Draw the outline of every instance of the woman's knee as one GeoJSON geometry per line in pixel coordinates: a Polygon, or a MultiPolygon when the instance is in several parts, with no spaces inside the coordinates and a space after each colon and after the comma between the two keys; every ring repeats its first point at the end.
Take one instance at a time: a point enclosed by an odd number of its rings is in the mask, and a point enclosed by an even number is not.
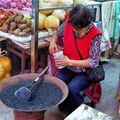
{"type": "Polygon", "coordinates": [[[78,87],[73,84],[70,84],[69,82],[68,87],[69,91],[73,93],[79,93],[80,92],[80,88],[79,90],[78,87]]]}

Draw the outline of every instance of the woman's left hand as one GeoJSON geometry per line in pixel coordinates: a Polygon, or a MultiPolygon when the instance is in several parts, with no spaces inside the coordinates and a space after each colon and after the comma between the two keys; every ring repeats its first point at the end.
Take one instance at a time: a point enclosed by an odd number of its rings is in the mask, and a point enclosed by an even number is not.
{"type": "Polygon", "coordinates": [[[64,66],[68,66],[70,64],[68,64],[70,60],[67,56],[63,56],[65,57],[54,57],[56,66],[59,67],[64,66]]]}
{"type": "Polygon", "coordinates": [[[62,57],[54,57],[56,66],[58,67],[63,66],[69,66],[70,59],[66,56],[62,57]]]}

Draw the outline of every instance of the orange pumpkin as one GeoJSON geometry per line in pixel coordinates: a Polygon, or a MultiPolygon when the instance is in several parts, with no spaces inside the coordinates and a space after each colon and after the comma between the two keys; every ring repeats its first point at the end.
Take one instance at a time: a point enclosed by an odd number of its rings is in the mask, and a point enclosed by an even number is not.
{"type": "Polygon", "coordinates": [[[5,74],[5,70],[0,60],[0,79],[4,78],[5,74]]]}
{"type": "Polygon", "coordinates": [[[6,73],[4,77],[2,78],[4,79],[0,79],[0,82],[12,76],[11,75],[8,71],[8,73],[6,73]]]}
{"type": "Polygon", "coordinates": [[[12,63],[10,59],[8,57],[4,56],[0,56],[0,82],[11,76],[10,72],[12,68],[12,63]]]}
{"type": "Polygon", "coordinates": [[[11,71],[12,66],[12,62],[11,61],[8,57],[4,56],[0,56],[0,61],[5,70],[6,73],[11,71]]]}

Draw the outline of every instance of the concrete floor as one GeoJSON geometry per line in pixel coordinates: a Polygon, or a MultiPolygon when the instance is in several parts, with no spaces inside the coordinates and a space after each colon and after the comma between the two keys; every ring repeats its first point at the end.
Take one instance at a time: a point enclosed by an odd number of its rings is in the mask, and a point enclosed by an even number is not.
{"type": "MultiPolygon", "coordinates": [[[[120,120],[119,114],[118,111],[119,102],[116,96],[118,89],[118,82],[120,70],[120,59],[119,59],[111,58],[113,59],[109,59],[111,60],[103,63],[103,64],[106,74],[105,80],[101,82],[102,88],[102,97],[100,103],[99,102],[96,106],[96,109],[113,117],[113,120],[120,120]]],[[[45,120],[64,120],[64,119],[66,116],[66,114],[62,112],[59,111],[57,107],[58,106],[55,106],[50,109],[46,110],[45,116],[45,120]]],[[[14,120],[14,117],[12,109],[11,109],[7,107],[1,103],[0,104],[0,120],[14,120]]]]}
{"type": "Polygon", "coordinates": [[[120,116],[118,112],[119,102],[116,95],[117,95],[118,89],[118,84],[120,69],[120,59],[111,59],[111,60],[103,64],[106,74],[106,76],[105,80],[101,82],[102,88],[102,97],[100,101],[101,102],[96,105],[96,109],[102,112],[114,117],[113,120],[120,120],[120,119],[119,115],[120,116]]]}

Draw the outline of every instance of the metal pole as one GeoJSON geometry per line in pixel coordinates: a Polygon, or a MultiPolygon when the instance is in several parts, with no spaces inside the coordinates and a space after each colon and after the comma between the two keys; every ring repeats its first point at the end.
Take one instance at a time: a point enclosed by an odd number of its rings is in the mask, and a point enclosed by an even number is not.
{"type": "Polygon", "coordinates": [[[37,67],[38,57],[38,23],[39,17],[38,19],[39,13],[38,15],[39,11],[39,0],[32,0],[32,31],[31,46],[31,73],[35,73],[37,67]]]}

